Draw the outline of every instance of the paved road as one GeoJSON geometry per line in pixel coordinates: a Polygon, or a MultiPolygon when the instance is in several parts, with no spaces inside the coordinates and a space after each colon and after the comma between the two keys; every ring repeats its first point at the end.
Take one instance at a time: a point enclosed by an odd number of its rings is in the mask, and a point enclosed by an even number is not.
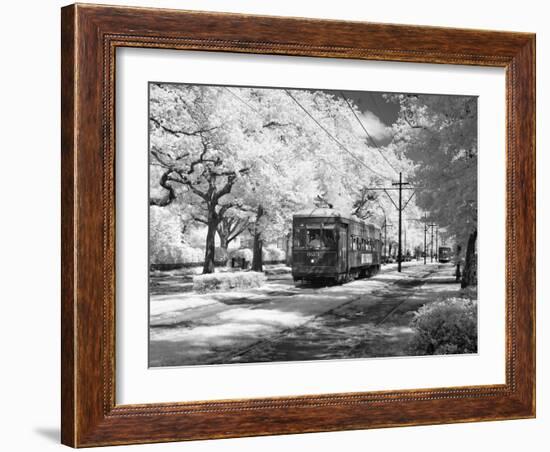
{"type": "Polygon", "coordinates": [[[151,297],[150,338],[150,366],[233,363],[394,356],[407,354],[407,344],[412,332],[408,325],[417,308],[430,301],[457,295],[460,287],[454,282],[452,265],[446,264],[421,264],[412,262],[407,264],[400,275],[393,267],[387,268],[373,278],[355,281],[341,286],[323,287],[308,285],[294,286],[289,277],[271,280],[262,289],[201,295],[191,292],[158,294],[151,297]]]}

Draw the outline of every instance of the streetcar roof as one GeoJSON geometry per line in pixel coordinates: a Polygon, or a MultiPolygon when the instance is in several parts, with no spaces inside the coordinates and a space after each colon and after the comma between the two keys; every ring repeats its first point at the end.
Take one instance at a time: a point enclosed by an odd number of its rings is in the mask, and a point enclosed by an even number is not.
{"type": "Polygon", "coordinates": [[[308,208],[295,213],[293,218],[333,218],[351,222],[361,223],[378,231],[379,229],[378,227],[370,223],[366,223],[366,222],[354,216],[348,215],[344,215],[339,211],[335,209],[325,208],[308,208]]]}
{"type": "Polygon", "coordinates": [[[334,209],[324,208],[308,208],[310,209],[305,209],[294,214],[295,217],[327,217],[344,218],[348,218],[347,216],[343,215],[338,211],[334,209]]]}

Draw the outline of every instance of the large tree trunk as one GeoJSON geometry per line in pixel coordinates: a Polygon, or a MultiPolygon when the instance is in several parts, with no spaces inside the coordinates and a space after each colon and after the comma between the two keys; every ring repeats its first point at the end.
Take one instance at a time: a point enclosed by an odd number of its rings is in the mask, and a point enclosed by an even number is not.
{"type": "Polygon", "coordinates": [[[230,234],[231,233],[230,228],[226,223],[227,223],[227,219],[226,218],[222,218],[219,222],[217,226],[217,231],[220,243],[220,248],[226,251],[227,251],[229,242],[229,238],[230,234]]]}
{"type": "Polygon", "coordinates": [[[218,235],[220,242],[220,248],[223,250],[227,251],[228,247],[228,240],[226,235],[222,233],[221,235],[219,229],[218,230],[218,235]]]}
{"type": "Polygon", "coordinates": [[[263,241],[261,232],[260,223],[262,217],[264,213],[263,207],[260,205],[258,208],[257,213],[254,231],[253,244],[253,252],[252,271],[263,272],[263,261],[262,257],[263,241]]]}
{"type": "Polygon", "coordinates": [[[217,217],[214,211],[210,211],[208,217],[208,227],[206,241],[205,260],[204,258],[203,274],[214,273],[215,251],[215,236],[218,223],[217,217]]]}
{"type": "Polygon", "coordinates": [[[464,268],[462,274],[461,287],[464,288],[473,285],[477,284],[477,265],[476,250],[477,228],[470,234],[468,241],[466,254],[464,268]]]}
{"type": "Polygon", "coordinates": [[[227,237],[228,236],[223,233],[220,234],[220,230],[218,227],[218,235],[220,242],[220,247],[222,259],[225,261],[225,265],[229,266],[230,264],[228,248],[229,242],[227,237]]]}

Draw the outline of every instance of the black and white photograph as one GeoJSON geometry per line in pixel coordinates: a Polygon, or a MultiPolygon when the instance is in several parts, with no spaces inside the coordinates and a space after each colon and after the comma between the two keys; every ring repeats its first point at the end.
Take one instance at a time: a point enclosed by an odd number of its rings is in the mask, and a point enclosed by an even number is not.
{"type": "Polygon", "coordinates": [[[478,97],[460,95],[193,84],[166,82],[148,83],[149,160],[149,367],[160,367],[476,354],[478,350],[477,250],[478,220],[478,97]]]}

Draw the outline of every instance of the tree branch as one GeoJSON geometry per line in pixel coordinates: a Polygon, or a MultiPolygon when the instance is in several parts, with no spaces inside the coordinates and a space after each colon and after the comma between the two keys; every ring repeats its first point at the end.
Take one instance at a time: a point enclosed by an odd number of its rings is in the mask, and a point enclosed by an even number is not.
{"type": "Polygon", "coordinates": [[[276,121],[270,121],[262,125],[263,128],[280,127],[284,127],[291,126],[294,124],[290,123],[280,123],[276,121]]]}
{"type": "Polygon", "coordinates": [[[208,225],[208,221],[206,219],[193,215],[193,220],[197,222],[204,223],[202,224],[208,225]]]}
{"type": "Polygon", "coordinates": [[[222,197],[230,193],[233,185],[237,178],[237,173],[243,174],[247,173],[251,168],[245,168],[235,172],[233,171],[224,173],[220,173],[220,175],[226,175],[228,178],[227,183],[213,196],[213,200],[216,202],[222,197]]]}
{"type": "Polygon", "coordinates": [[[149,203],[150,206],[155,206],[164,207],[172,203],[176,198],[175,190],[169,183],[168,185],[169,178],[171,171],[166,171],[161,177],[159,183],[164,189],[168,191],[164,197],[158,199],[150,198],[149,203]]]}
{"type": "Polygon", "coordinates": [[[232,241],[246,230],[249,222],[249,221],[244,219],[239,221],[231,233],[229,233],[227,241],[229,243],[232,241]],[[239,226],[240,223],[240,228],[239,226]]]}
{"type": "Polygon", "coordinates": [[[168,133],[177,136],[183,135],[186,136],[198,136],[206,132],[210,132],[218,128],[218,126],[214,126],[209,128],[200,129],[195,131],[189,132],[182,129],[175,129],[165,125],[161,121],[157,119],[150,115],[149,120],[159,128],[168,133]]]}

